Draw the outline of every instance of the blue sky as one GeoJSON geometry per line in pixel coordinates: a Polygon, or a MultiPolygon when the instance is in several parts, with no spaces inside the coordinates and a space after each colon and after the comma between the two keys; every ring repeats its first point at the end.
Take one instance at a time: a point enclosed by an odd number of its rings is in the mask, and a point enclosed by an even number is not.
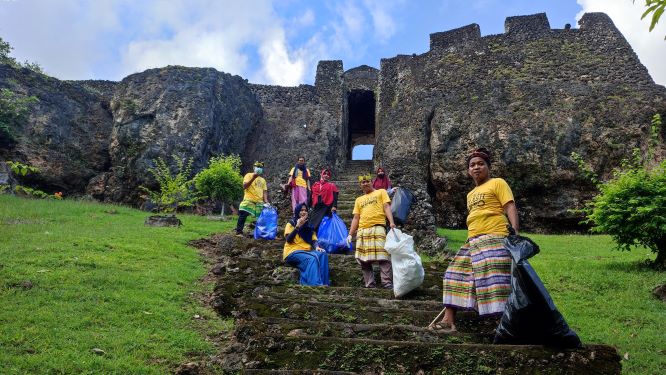
{"type": "Polygon", "coordinates": [[[647,21],[641,21],[642,1],[620,0],[541,0],[525,1],[503,0],[436,1],[432,0],[246,0],[240,1],[202,0],[0,0],[0,36],[14,46],[13,56],[22,61],[26,60],[40,63],[47,73],[60,79],[102,79],[119,80],[129,74],[164,65],[202,66],[240,75],[255,83],[290,85],[313,83],[317,60],[342,59],[346,70],[364,64],[377,67],[381,58],[428,51],[428,34],[474,23],[479,23],[483,35],[503,33],[504,17],[546,12],[552,28],[562,28],[567,22],[574,26],[584,11],[604,11],[612,18],[658,83],[666,85],[666,41],[666,21],[662,21],[652,33],[647,32],[647,21]]]}

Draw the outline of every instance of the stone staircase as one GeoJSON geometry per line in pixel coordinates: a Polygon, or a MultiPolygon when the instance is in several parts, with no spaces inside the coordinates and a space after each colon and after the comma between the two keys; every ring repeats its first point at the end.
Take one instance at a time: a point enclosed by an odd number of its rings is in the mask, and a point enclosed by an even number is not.
{"type": "Polygon", "coordinates": [[[333,176],[332,181],[337,185],[340,192],[338,199],[338,214],[349,228],[353,216],[352,213],[355,200],[361,193],[358,180],[359,175],[368,173],[374,176],[372,160],[362,160],[360,161],[348,161],[344,171],[333,176]]]}
{"type": "MultiPolygon", "coordinates": [[[[218,357],[223,373],[270,374],[620,374],[620,359],[614,348],[602,345],[588,345],[578,350],[561,350],[539,346],[491,345],[498,318],[486,319],[471,313],[459,313],[458,318],[458,332],[450,334],[435,333],[424,328],[441,310],[441,277],[448,264],[443,260],[424,262],[426,274],[423,284],[419,288],[400,299],[394,299],[391,290],[362,288],[361,272],[352,255],[330,255],[331,287],[305,287],[298,285],[298,271],[284,265],[281,259],[283,240],[259,241],[227,235],[220,235],[198,241],[197,246],[209,248],[216,263],[210,273],[217,278],[212,305],[221,316],[235,318],[235,323],[230,342],[218,357]]],[[[370,172],[371,162],[353,162],[346,172],[334,179],[341,191],[339,209],[341,215],[349,224],[354,197],[360,194],[356,175],[370,172]]]]}

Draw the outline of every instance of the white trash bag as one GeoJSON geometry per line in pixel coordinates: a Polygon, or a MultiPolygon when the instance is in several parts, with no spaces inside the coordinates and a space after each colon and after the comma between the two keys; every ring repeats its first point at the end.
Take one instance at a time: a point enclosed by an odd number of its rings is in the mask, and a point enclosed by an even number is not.
{"type": "Polygon", "coordinates": [[[424,279],[424,271],[420,257],[414,250],[414,238],[398,229],[392,228],[386,236],[385,249],[391,256],[393,279],[393,288],[395,297],[401,297],[421,285],[424,279]]]}

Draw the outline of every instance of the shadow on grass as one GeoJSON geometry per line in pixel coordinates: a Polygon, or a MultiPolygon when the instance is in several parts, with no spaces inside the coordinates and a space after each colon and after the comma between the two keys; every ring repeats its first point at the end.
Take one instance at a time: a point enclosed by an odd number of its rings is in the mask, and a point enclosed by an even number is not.
{"type": "Polygon", "coordinates": [[[660,271],[655,265],[654,261],[650,259],[643,259],[645,260],[631,261],[611,261],[603,263],[600,267],[607,270],[620,272],[631,273],[655,273],[660,271]]]}

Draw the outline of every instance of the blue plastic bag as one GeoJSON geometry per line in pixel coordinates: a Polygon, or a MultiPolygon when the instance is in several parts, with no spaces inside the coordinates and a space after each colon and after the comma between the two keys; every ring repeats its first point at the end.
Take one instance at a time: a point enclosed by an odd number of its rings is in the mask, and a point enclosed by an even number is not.
{"type": "Polygon", "coordinates": [[[395,193],[392,200],[391,205],[391,210],[394,221],[398,224],[405,224],[407,220],[411,206],[414,200],[414,196],[412,192],[405,188],[401,187],[395,189],[395,193]]]}
{"type": "Polygon", "coordinates": [[[274,240],[277,236],[278,216],[277,210],[273,207],[265,206],[262,210],[255,224],[254,239],[274,240]]]}
{"type": "Polygon", "coordinates": [[[329,217],[324,217],[320,225],[317,235],[318,245],[328,253],[345,253],[350,250],[346,240],[348,232],[345,224],[334,211],[329,219],[329,217]]]}

